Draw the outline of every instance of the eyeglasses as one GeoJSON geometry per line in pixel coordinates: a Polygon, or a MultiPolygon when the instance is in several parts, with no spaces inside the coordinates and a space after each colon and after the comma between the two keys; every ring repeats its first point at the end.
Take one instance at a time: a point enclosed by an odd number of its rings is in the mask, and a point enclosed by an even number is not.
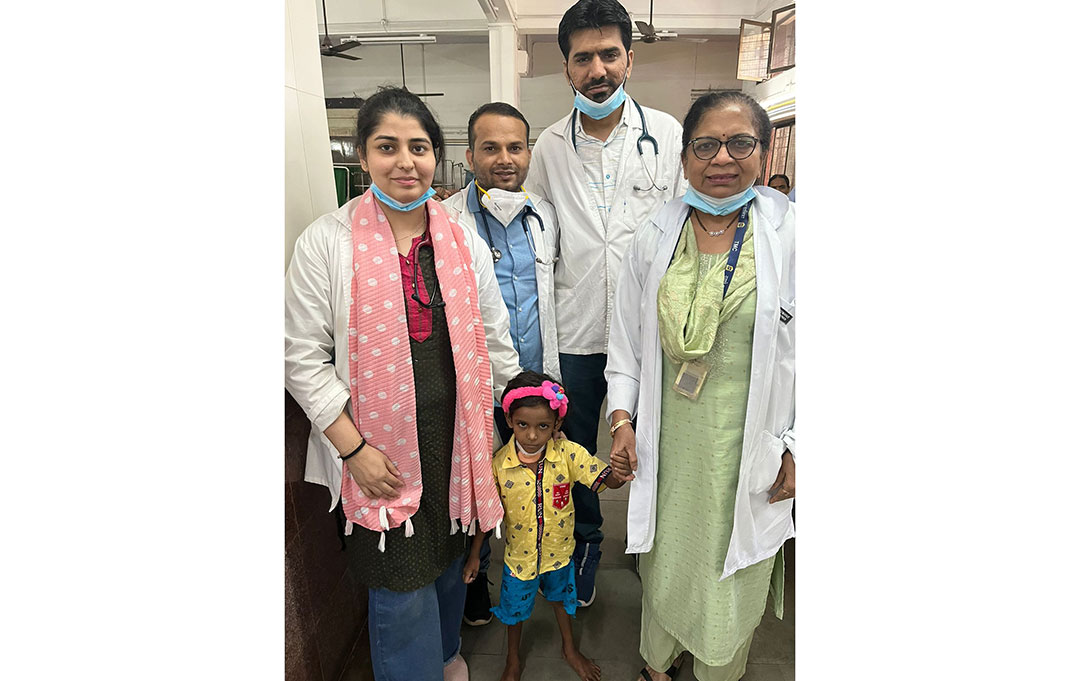
{"type": "Polygon", "coordinates": [[[757,139],[748,135],[734,136],[726,142],[721,141],[712,137],[699,137],[693,139],[686,145],[692,147],[694,155],[702,161],[708,161],[714,158],[726,143],[729,156],[734,160],[741,160],[749,157],[754,151],[758,143],[757,139]]]}

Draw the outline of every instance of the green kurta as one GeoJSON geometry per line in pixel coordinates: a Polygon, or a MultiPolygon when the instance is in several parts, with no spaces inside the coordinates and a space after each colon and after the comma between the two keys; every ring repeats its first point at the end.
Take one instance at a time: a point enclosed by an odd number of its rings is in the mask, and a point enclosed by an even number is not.
{"type": "MultiPolygon", "coordinates": [[[[639,558],[643,586],[642,656],[660,665],[685,648],[696,658],[695,671],[702,681],[737,681],[743,674],[752,637],[764,611],[775,564],[780,573],[775,581],[782,590],[782,554],[744,569],[719,582],[732,530],[749,388],[756,299],[752,226],[748,231],[729,291],[722,305],[718,332],[703,361],[712,368],[696,402],[671,389],[682,363],[671,360],[666,347],[663,362],[663,388],[658,460],[657,520],[653,549],[639,558]]],[[[674,284],[685,287],[686,300],[695,295],[707,271],[726,266],[727,254],[699,254],[691,244],[686,251],[698,259],[698,273],[674,284]]],[[[692,242],[694,227],[688,222],[683,234],[692,242]]],[[[773,596],[782,604],[782,592],[773,596]]]]}

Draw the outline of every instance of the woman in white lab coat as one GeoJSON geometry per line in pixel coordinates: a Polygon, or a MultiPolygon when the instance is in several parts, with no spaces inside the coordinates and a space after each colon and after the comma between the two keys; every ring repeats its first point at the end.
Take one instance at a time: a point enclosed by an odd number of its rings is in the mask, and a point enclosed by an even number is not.
{"type": "Polygon", "coordinates": [[[795,490],[794,437],[794,208],[784,195],[766,187],[754,187],[773,128],[761,106],[741,92],[712,93],[695,101],[684,122],[682,165],[690,187],[681,200],[670,202],[636,232],[619,277],[608,351],[608,415],[613,431],[612,466],[634,474],[628,508],[628,552],[639,553],[643,592],[640,652],[648,665],[640,674],[650,681],[669,681],[684,650],[693,654],[696,677],[702,681],[737,681],[743,676],[750,644],[772,588],[777,616],[782,616],[783,542],[794,534],[791,511],[795,490]]]}
{"type": "Polygon", "coordinates": [[[520,369],[509,335],[509,322],[487,248],[473,230],[463,229],[432,196],[431,184],[443,141],[441,129],[419,97],[401,88],[385,88],[368,98],[359,112],[357,125],[362,167],[373,177],[370,191],[315,221],[300,236],[285,280],[285,363],[287,388],[312,422],[305,479],[330,487],[332,509],[340,499],[346,522],[346,553],[350,572],[368,588],[368,623],[375,680],[379,681],[468,681],[467,666],[457,650],[466,589],[461,577],[465,545],[461,531],[475,523],[485,532],[497,524],[503,513],[490,469],[492,399],[520,369]]]}

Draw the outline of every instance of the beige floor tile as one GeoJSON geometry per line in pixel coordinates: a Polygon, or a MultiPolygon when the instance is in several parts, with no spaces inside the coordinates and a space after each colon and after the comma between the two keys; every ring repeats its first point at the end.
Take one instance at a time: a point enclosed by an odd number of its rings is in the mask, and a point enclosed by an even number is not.
{"type": "MultiPolygon", "coordinates": [[[[461,634],[462,641],[461,646],[462,654],[467,656],[471,654],[506,655],[506,629],[494,616],[491,622],[483,626],[475,627],[463,624],[461,634]]],[[[493,596],[497,596],[497,592],[493,592],[493,596]]]]}
{"type": "MultiPolygon", "coordinates": [[[[545,658],[531,656],[524,659],[525,665],[522,677],[524,681],[576,681],[578,677],[561,657],[555,658],[545,658]]],[[[630,651],[629,656],[616,659],[606,659],[592,658],[601,667],[604,681],[640,681],[636,674],[645,665],[635,651],[630,651]]],[[[471,681],[497,681],[505,663],[505,656],[483,655],[465,655],[466,660],[469,665],[471,681]]]]}
{"type": "Polygon", "coordinates": [[[794,664],[772,664],[748,663],[746,673],[741,681],[795,681],[794,664]]]}
{"type": "MultiPolygon", "coordinates": [[[[601,494],[605,538],[602,548],[603,554],[597,574],[597,596],[592,606],[580,609],[573,623],[574,637],[581,651],[602,667],[604,681],[641,681],[638,672],[644,664],[638,653],[641,606],[641,582],[633,568],[633,556],[625,553],[627,489],[609,490],[601,494]]],[[[770,603],[755,636],[744,681],[795,681],[795,569],[794,542],[790,541],[786,548],[785,620],[779,622],[773,614],[770,603]]],[[[574,681],[577,677],[562,659],[560,638],[552,607],[538,595],[533,614],[523,630],[523,653],[526,665],[523,681],[574,681]]],[[[490,624],[479,628],[463,627],[462,651],[470,666],[473,681],[497,681],[505,662],[507,628],[494,619],[490,624]]],[[[492,566],[489,571],[493,604],[497,602],[500,587],[504,541],[492,539],[492,566]]],[[[610,445],[605,424],[601,424],[598,440],[599,451],[606,460],[610,445]]],[[[693,681],[692,667],[687,666],[676,681],[693,681]]]]}
{"type": "Polygon", "coordinates": [[[597,574],[597,595],[592,606],[578,610],[578,619],[582,628],[581,649],[588,656],[606,659],[616,659],[631,654],[637,659],[641,614],[641,584],[639,578],[631,569],[621,568],[601,567],[597,574]]]}
{"type": "Polygon", "coordinates": [[[601,496],[601,510],[604,520],[602,527],[604,534],[604,540],[601,546],[602,555],[600,561],[600,566],[634,569],[635,562],[633,554],[625,554],[626,544],[627,502],[607,499],[601,496]]]}

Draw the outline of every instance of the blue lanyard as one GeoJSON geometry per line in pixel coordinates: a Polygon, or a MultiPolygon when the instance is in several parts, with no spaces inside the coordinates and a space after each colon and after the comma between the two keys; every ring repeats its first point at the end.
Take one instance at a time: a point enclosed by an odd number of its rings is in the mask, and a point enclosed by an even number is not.
{"type": "Polygon", "coordinates": [[[737,228],[728,258],[728,262],[725,269],[724,278],[723,298],[726,298],[726,294],[738,261],[744,236],[747,228],[749,212],[752,201],[742,207],[739,214],[737,228]]]}

